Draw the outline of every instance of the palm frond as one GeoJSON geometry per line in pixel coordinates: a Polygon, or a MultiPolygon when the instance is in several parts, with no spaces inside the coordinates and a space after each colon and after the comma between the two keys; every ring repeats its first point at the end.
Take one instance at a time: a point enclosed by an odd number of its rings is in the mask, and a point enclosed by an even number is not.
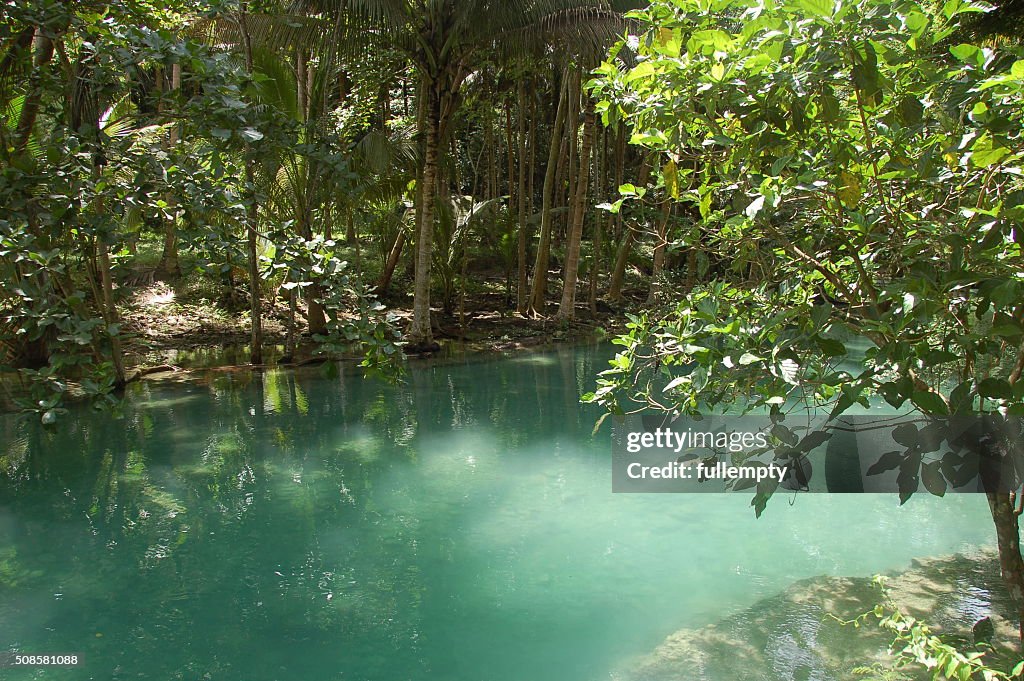
{"type": "Polygon", "coordinates": [[[416,160],[417,148],[413,140],[411,129],[407,127],[390,131],[372,130],[365,135],[356,143],[354,150],[357,162],[368,171],[377,174],[384,174],[390,166],[405,163],[411,163],[416,160]]]}
{"type": "MultiPolygon", "coordinates": [[[[313,52],[324,48],[330,32],[330,23],[320,17],[297,14],[276,14],[254,13],[245,15],[245,26],[254,47],[273,52],[293,51],[297,46],[313,52]]],[[[213,18],[200,20],[190,25],[185,32],[188,36],[208,44],[241,45],[243,39],[238,18],[233,15],[219,15],[213,18]]]]}
{"type": "Polygon", "coordinates": [[[495,37],[493,48],[498,55],[505,59],[521,55],[540,55],[550,48],[570,58],[587,63],[597,61],[629,26],[622,14],[609,8],[594,5],[565,8],[542,16],[532,23],[500,34],[495,37]]]}

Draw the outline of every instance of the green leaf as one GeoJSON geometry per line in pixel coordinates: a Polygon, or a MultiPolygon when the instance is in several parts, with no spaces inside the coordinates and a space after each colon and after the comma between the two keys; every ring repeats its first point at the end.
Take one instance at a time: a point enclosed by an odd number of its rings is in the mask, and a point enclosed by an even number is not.
{"type": "Polygon", "coordinates": [[[810,433],[801,440],[797,449],[801,452],[808,453],[815,449],[832,438],[832,433],[817,430],[810,433]]]}
{"type": "Polygon", "coordinates": [[[829,0],[795,0],[795,6],[801,10],[807,15],[812,16],[826,18],[832,18],[834,11],[834,4],[829,0]]]}
{"type": "Polygon", "coordinates": [[[791,447],[796,446],[799,442],[799,436],[781,423],[776,423],[771,429],[770,434],[781,442],[791,447]]]}
{"type": "Polygon", "coordinates": [[[653,76],[657,73],[653,62],[649,61],[644,61],[639,64],[628,72],[625,78],[625,82],[628,84],[644,78],[648,78],[653,76]]]}
{"type": "Polygon", "coordinates": [[[660,28],[657,33],[653,44],[658,52],[669,57],[679,57],[681,53],[682,42],[680,29],[676,29],[660,28]]]}
{"type": "Polygon", "coordinates": [[[923,106],[919,99],[909,95],[902,98],[899,105],[900,117],[902,121],[905,125],[914,125],[918,124],[922,121],[924,110],[923,106]]]}
{"type": "Polygon", "coordinates": [[[994,141],[988,133],[984,133],[981,137],[977,138],[971,148],[971,162],[975,167],[982,168],[986,168],[999,162],[1009,154],[1010,150],[994,141]]]}
{"type": "Polygon", "coordinates": [[[689,376],[681,376],[676,378],[671,381],[663,388],[663,392],[668,392],[676,388],[682,384],[690,380],[689,376]]]}
{"type": "Polygon", "coordinates": [[[949,49],[953,56],[960,61],[965,62],[974,62],[976,55],[980,52],[980,48],[974,45],[968,44],[960,44],[949,49]]]}
{"type": "Polygon", "coordinates": [[[670,161],[663,166],[662,171],[665,186],[666,190],[673,199],[679,200],[680,196],[680,192],[677,166],[674,161],[670,161]]]}
{"type": "Polygon", "coordinates": [[[1013,399],[1013,389],[1007,380],[999,378],[991,377],[982,381],[978,386],[978,394],[983,397],[995,399],[1013,399]]]}
{"type": "Polygon", "coordinates": [[[846,355],[848,350],[844,344],[838,340],[820,337],[816,339],[816,343],[825,357],[834,357],[846,355]]]}
{"type": "Polygon", "coordinates": [[[912,11],[906,16],[905,23],[908,29],[920,36],[924,28],[928,25],[929,21],[926,15],[917,11],[912,11]]]}
{"type": "Polygon", "coordinates": [[[921,470],[921,480],[926,490],[933,495],[941,497],[945,494],[947,487],[947,483],[941,472],[941,461],[934,461],[922,465],[921,470]]]}
{"type": "Polygon", "coordinates": [[[904,423],[892,430],[892,439],[898,443],[907,447],[914,447],[919,441],[919,431],[914,423],[904,423]]]}
{"type": "Polygon", "coordinates": [[[948,407],[939,395],[934,392],[921,390],[917,390],[912,393],[911,402],[923,412],[927,414],[948,414],[948,407]]]}
{"type": "Polygon", "coordinates": [[[727,51],[731,49],[733,45],[733,40],[731,36],[724,31],[716,29],[710,30],[702,30],[694,31],[687,43],[687,50],[691,53],[697,53],[702,51],[704,47],[709,47],[716,51],[727,51]]]}
{"type": "Polygon", "coordinates": [[[878,475],[878,474],[898,468],[902,463],[904,459],[904,453],[897,451],[889,451],[880,456],[876,462],[869,466],[865,473],[868,476],[878,475]]]}
{"type": "Polygon", "coordinates": [[[798,363],[791,359],[783,359],[777,366],[778,375],[785,381],[793,386],[798,384],[797,378],[800,367],[798,363]]]}

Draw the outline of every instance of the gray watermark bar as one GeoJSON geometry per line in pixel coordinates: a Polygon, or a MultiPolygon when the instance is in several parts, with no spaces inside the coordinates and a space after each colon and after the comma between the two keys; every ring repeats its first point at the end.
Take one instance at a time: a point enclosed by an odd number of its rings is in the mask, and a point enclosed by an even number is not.
{"type": "Polygon", "coordinates": [[[868,492],[909,494],[920,491],[935,494],[1017,490],[1024,480],[1024,441],[1021,418],[994,414],[942,417],[915,415],[849,415],[834,419],[811,415],[765,415],[677,417],[658,415],[629,415],[616,420],[613,430],[613,492],[660,493],[792,490],[810,492],[849,493],[868,492]]]}

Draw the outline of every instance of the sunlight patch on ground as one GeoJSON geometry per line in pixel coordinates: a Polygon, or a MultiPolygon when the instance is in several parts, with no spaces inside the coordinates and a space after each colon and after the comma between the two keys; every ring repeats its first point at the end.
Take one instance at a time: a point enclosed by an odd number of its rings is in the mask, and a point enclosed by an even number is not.
{"type": "Polygon", "coordinates": [[[170,304],[174,302],[176,293],[165,286],[162,287],[154,287],[143,294],[142,301],[144,304],[156,306],[170,304]]]}

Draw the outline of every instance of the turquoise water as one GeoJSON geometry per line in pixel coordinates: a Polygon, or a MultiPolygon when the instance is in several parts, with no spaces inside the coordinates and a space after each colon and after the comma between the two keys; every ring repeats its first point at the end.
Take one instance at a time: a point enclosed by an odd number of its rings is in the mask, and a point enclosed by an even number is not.
{"type": "Polygon", "coordinates": [[[982,497],[914,498],[902,509],[891,496],[776,496],[763,518],[755,521],[747,495],[611,495],[609,431],[590,436],[598,411],[576,403],[608,356],[603,347],[517,355],[503,359],[417,365],[400,387],[363,379],[354,373],[217,373],[188,382],[151,382],[135,386],[119,418],[78,407],[51,430],[9,416],[0,423],[0,649],[79,653],[85,662],[74,670],[3,670],[3,679],[122,679],[248,681],[587,681],[611,678],[678,628],[700,626],[749,606],[800,578],[822,574],[865,575],[908,566],[911,559],[991,544],[992,528],[982,497]]]}

